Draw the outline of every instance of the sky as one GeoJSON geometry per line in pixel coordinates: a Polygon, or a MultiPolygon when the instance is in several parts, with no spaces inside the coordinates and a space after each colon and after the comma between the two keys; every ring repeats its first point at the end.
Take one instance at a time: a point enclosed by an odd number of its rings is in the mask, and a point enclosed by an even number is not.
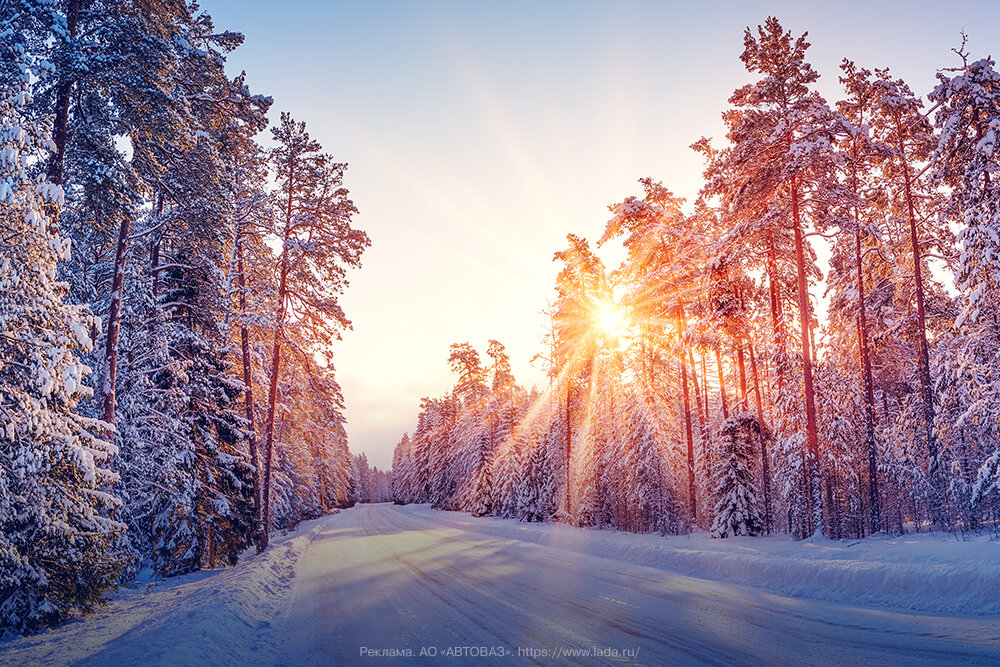
{"type": "MultiPolygon", "coordinates": [[[[382,469],[389,467],[395,443],[415,425],[420,397],[445,395],[455,383],[446,363],[452,342],[470,342],[484,356],[490,338],[505,344],[518,382],[527,387],[546,385],[543,369],[530,361],[541,348],[546,305],[554,297],[555,252],[565,247],[569,232],[597,241],[608,219],[608,205],[642,193],[637,179],[649,175],[689,201],[697,195],[703,163],[688,146],[703,136],[723,139],[722,114],[734,89],[752,80],[740,62],[744,30],[774,15],[796,36],[808,30],[808,59],[821,75],[818,87],[831,103],[839,98],[838,65],[846,56],[865,68],[888,67],[921,95],[932,90],[937,69],[955,66],[963,28],[973,57],[1000,56],[1000,2],[783,2],[476,2],[304,1],[204,0],[201,5],[220,29],[242,31],[247,41],[228,58],[231,75],[245,69],[250,90],[273,97],[272,119],[289,110],[337,160],[349,163],[345,182],[359,211],[353,222],[373,240],[341,301],[353,325],[334,350],[334,361],[345,396],[349,445],[382,469]]],[[[618,259],[612,247],[602,254],[611,269],[618,259]]]]}

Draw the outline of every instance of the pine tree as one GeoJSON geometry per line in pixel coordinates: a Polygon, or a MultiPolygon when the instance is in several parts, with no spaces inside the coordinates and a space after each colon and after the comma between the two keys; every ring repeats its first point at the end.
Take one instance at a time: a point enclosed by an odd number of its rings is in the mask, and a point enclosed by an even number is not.
{"type": "MultiPolygon", "coordinates": [[[[682,210],[683,201],[658,182],[645,178],[640,180],[644,190],[644,198],[628,197],[622,202],[609,207],[613,214],[599,242],[603,244],[613,238],[622,237],[629,257],[615,274],[618,280],[628,287],[627,298],[632,304],[633,318],[637,325],[641,351],[639,379],[651,392],[658,357],[667,353],[680,361],[679,386],[674,388],[674,395],[681,399],[686,440],[686,461],[688,508],[692,521],[697,521],[696,439],[693,427],[691,390],[694,369],[688,366],[687,310],[697,298],[704,261],[701,230],[694,219],[685,216],[682,210]]],[[[706,426],[700,412],[696,417],[698,428],[698,452],[706,445],[706,426]]]]}
{"type": "Polygon", "coordinates": [[[409,482],[411,469],[410,453],[412,445],[409,434],[404,433],[394,449],[391,472],[392,486],[392,501],[396,504],[405,504],[409,502],[410,492],[409,482]]]}
{"type": "Polygon", "coordinates": [[[924,230],[932,225],[921,222],[918,217],[930,218],[933,224],[936,199],[921,186],[920,175],[914,166],[929,159],[934,143],[933,129],[921,110],[923,103],[902,80],[892,80],[885,71],[877,83],[882,90],[879,100],[879,116],[873,126],[874,133],[888,156],[884,163],[885,172],[895,178],[894,198],[906,225],[910,254],[907,270],[912,270],[913,301],[915,306],[914,338],[916,342],[923,430],[922,434],[927,450],[928,475],[932,483],[931,512],[936,520],[942,520],[943,479],[940,475],[939,449],[934,428],[934,399],[930,367],[928,288],[925,284],[926,256],[934,247],[928,240],[935,241],[951,235],[944,230],[936,234],[927,234],[924,230]]]}
{"type": "Polygon", "coordinates": [[[543,522],[548,520],[555,511],[556,487],[553,470],[548,452],[548,442],[559,436],[557,427],[551,427],[542,439],[530,443],[531,453],[518,495],[519,499],[518,517],[521,521],[532,522],[543,522]]]}
{"type": "Polygon", "coordinates": [[[104,430],[99,423],[76,414],[77,402],[93,393],[83,382],[89,370],[79,356],[93,347],[89,332],[98,325],[84,307],[66,304],[68,286],[57,279],[57,262],[70,257],[70,241],[58,233],[48,212],[63,204],[63,188],[30,176],[26,167],[51,141],[44,128],[25,112],[31,98],[27,86],[33,73],[26,58],[16,66],[20,82],[16,88],[0,90],[0,246],[0,502],[0,629],[32,633],[64,619],[73,609],[94,605],[114,585],[121,565],[109,549],[124,526],[108,518],[106,512],[119,504],[107,493],[116,476],[100,465],[116,453],[114,446],[99,437],[104,430]]]}
{"type": "Polygon", "coordinates": [[[753,480],[752,454],[760,446],[755,446],[763,436],[760,425],[754,416],[747,413],[735,413],[725,423],[720,432],[719,458],[712,470],[715,486],[719,499],[715,506],[715,515],[710,533],[715,537],[723,538],[735,535],[760,535],[764,529],[760,494],[753,480]]]}
{"type": "MultiPolygon", "coordinates": [[[[841,66],[844,75],[840,78],[848,97],[837,104],[838,110],[853,124],[846,139],[844,168],[853,199],[849,205],[848,225],[852,243],[848,243],[853,253],[843,247],[843,236],[839,236],[832,259],[831,288],[839,288],[843,303],[832,303],[832,319],[836,318],[838,311],[856,311],[858,359],[865,394],[864,401],[865,438],[868,462],[868,494],[871,530],[876,533],[881,527],[881,519],[877,467],[878,455],[875,434],[875,405],[872,366],[871,328],[866,300],[866,247],[879,237],[878,217],[870,203],[878,189],[866,190],[866,176],[870,176],[878,152],[867,130],[875,113],[878,93],[871,80],[871,72],[845,59],[841,66]]],[[[833,331],[845,331],[840,327],[835,327],[833,331]]]]}
{"type": "Polygon", "coordinates": [[[524,430],[527,426],[521,426],[507,439],[501,450],[501,454],[499,458],[499,468],[496,481],[496,501],[494,509],[497,516],[504,518],[516,518],[519,504],[519,493],[522,483],[521,478],[524,474],[527,464],[527,460],[524,453],[528,437],[524,430]]]}
{"type": "Polygon", "coordinates": [[[325,349],[338,337],[338,330],[350,324],[339,304],[338,297],[344,288],[346,268],[359,265],[361,253],[370,243],[364,232],[350,227],[351,217],[356,211],[343,184],[344,164],[334,162],[329,155],[319,153],[320,145],[310,138],[303,123],[296,123],[288,113],[283,113],[278,127],[271,129],[277,145],[272,152],[272,159],[280,185],[282,213],[275,231],[282,242],[275,309],[276,313],[270,363],[270,382],[264,436],[261,523],[259,550],[265,549],[269,541],[271,460],[275,435],[275,416],[283,346],[295,340],[295,347],[308,353],[325,349]]]}
{"type": "MultiPolygon", "coordinates": [[[[746,30],[741,58],[749,72],[760,74],[761,80],[738,89],[729,100],[735,107],[724,115],[731,147],[721,153],[714,168],[720,179],[716,186],[726,210],[744,225],[744,234],[765,232],[770,273],[776,272],[775,239],[786,239],[790,230],[800,333],[800,354],[797,362],[801,368],[802,405],[805,416],[806,476],[803,481],[809,508],[802,525],[805,534],[822,529],[819,480],[816,468],[819,455],[818,425],[813,378],[812,317],[808,289],[810,278],[818,273],[812,261],[814,256],[804,236],[807,223],[822,227],[828,207],[843,196],[834,178],[836,161],[834,141],[844,125],[811,86],[820,77],[804,59],[808,43],[803,35],[795,39],[771,16],[755,33],[746,30]],[[760,230],[761,225],[777,227],[781,230],[760,230]]],[[[799,413],[790,403],[783,408],[786,415],[799,413]]]]}
{"type": "Polygon", "coordinates": [[[653,426],[655,418],[641,402],[632,409],[630,440],[635,451],[634,480],[631,486],[635,497],[634,525],[630,528],[638,532],[662,531],[677,519],[669,515],[671,491],[666,481],[657,429],[653,426]]]}
{"type": "Polygon", "coordinates": [[[948,413],[938,415],[937,427],[950,442],[950,450],[963,453],[954,459],[960,473],[971,476],[971,467],[979,467],[974,481],[970,480],[971,503],[981,511],[998,506],[1000,474],[1000,432],[995,415],[1000,414],[1000,368],[997,357],[1000,326],[1000,150],[996,150],[1000,133],[1000,74],[991,58],[971,61],[963,46],[958,52],[963,61],[962,67],[937,74],[940,82],[930,97],[940,106],[935,121],[941,132],[933,160],[935,178],[949,187],[951,193],[945,213],[960,226],[961,253],[955,279],[959,293],[960,313],[955,322],[957,332],[942,343],[946,353],[938,364],[943,369],[938,385],[945,390],[942,400],[948,413]]]}

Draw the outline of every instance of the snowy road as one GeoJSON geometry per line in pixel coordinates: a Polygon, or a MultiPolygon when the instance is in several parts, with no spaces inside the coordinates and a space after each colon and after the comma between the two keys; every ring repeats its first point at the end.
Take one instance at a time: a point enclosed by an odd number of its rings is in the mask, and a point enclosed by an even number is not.
{"type": "Polygon", "coordinates": [[[477,646],[512,652],[511,658],[488,657],[475,664],[514,664],[533,654],[540,663],[593,664],[635,663],[656,665],[701,662],[711,664],[913,664],[996,663],[1000,658],[1000,640],[996,619],[956,619],[872,611],[781,597],[747,587],[717,583],[580,553],[588,531],[554,532],[552,545],[505,539],[440,524],[433,516],[387,505],[357,507],[329,522],[304,558],[294,595],[294,617],[287,636],[289,652],[298,661],[321,663],[333,656],[341,665],[362,663],[364,650],[428,652],[475,652],[477,646]]]}
{"type": "MultiPolygon", "coordinates": [[[[276,536],[266,554],[249,556],[235,568],[189,575],[130,589],[106,608],[49,633],[0,644],[0,665],[246,665],[518,664],[841,664],[1000,664],[1000,617],[970,607],[969,616],[920,614],[870,609],[777,594],[772,580],[770,591],[737,584],[742,575],[728,576],[717,568],[712,579],[691,577],[634,562],[651,554],[683,555],[693,563],[732,563],[709,550],[722,547],[729,558],[761,548],[820,551],[823,558],[812,571],[827,574],[840,563],[846,572],[865,572],[877,563],[870,554],[855,563],[833,560],[867,547],[833,542],[811,546],[779,539],[709,540],[632,535],[484,519],[417,506],[362,506],[304,524],[292,535],[276,536]],[[379,657],[410,651],[414,660],[379,657]]],[[[962,593],[955,600],[974,600],[994,595],[991,579],[983,579],[962,593]]],[[[955,566],[930,563],[926,572],[944,569],[947,581],[960,582],[955,566]]],[[[933,543],[935,553],[969,544],[933,543]]],[[[941,598],[942,610],[954,602],[941,598]]],[[[870,578],[856,589],[870,588],[870,578]]]]}

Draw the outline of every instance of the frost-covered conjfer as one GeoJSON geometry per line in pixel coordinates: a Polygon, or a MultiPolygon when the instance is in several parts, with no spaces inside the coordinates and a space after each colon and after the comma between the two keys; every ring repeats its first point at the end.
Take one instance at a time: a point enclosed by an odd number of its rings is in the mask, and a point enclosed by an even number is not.
{"type": "Polygon", "coordinates": [[[364,232],[351,227],[351,216],[357,211],[343,184],[345,164],[334,162],[308,134],[303,123],[295,122],[288,113],[282,113],[279,125],[271,130],[277,145],[272,149],[271,158],[279,185],[280,209],[273,232],[281,241],[273,335],[271,350],[268,407],[263,433],[261,523],[259,550],[267,547],[270,522],[271,461],[275,436],[274,428],[282,348],[290,345],[299,352],[309,354],[326,349],[350,323],[339,304],[339,296],[347,283],[345,275],[347,268],[359,265],[362,252],[370,243],[364,232]]]}
{"type": "Polygon", "coordinates": [[[101,438],[102,424],[76,414],[77,402],[93,394],[84,378],[90,371],[80,356],[93,348],[89,333],[97,324],[85,307],[66,303],[68,285],[57,278],[57,263],[70,257],[70,241],[55,231],[49,212],[63,204],[63,189],[29,174],[29,166],[51,143],[46,128],[24,111],[31,98],[27,88],[31,73],[26,60],[19,61],[20,85],[0,90],[0,362],[0,631],[30,632],[62,620],[76,608],[94,605],[114,583],[121,563],[109,548],[125,526],[107,517],[107,510],[118,504],[106,491],[117,477],[102,465],[116,453],[115,447],[101,438]]]}

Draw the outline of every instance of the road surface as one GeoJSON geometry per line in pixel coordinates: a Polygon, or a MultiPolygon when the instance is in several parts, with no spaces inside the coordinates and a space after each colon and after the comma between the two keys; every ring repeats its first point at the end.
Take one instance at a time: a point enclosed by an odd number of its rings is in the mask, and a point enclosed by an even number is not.
{"type": "MultiPolygon", "coordinates": [[[[398,507],[386,504],[362,506],[303,524],[293,534],[275,535],[265,554],[246,554],[238,567],[192,574],[130,587],[104,608],[47,633],[0,643],[0,665],[165,665],[253,666],[434,664],[439,665],[660,665],[907,665],[1000,664],[1000,617],[982,615],[993,578],[957,577],[937,593],[928,580],[923,602],[971,600],[967,617],[878,610],[776,594],[774,589],[801,590],[783,579],[765,581],[771,590],[674,573],[664,567],[638,566],[645,549],[660,549],[668,539],[485,519],[418,506],[398,507]]],[[[810,570],[817,577],[812,590],[840,600],[873,587],[876,560],[864,560],[841,572],[868,573],[858,586],[829,590],[831,561],[810,570]]],[[[697,564],[710,561],[709,547],[716,544],[742,563],[760,543],[674,539],[668,549],[684,549],[697,564]]],[[[882,567],[878,583],[911,583],[913,569],[882,567]]],[[[792,553],[804,550],[858,553],[851,545],[831,543],[793,546],[792,553]]],[[[952,564],[930,562],[923,571],[959,572],[952,564]]],[[[738,568],[716,574],[732,583],[742,577],[738,568]]]]}
{"type": "Polygon", "coordinates": [[[428,663],[475,664],[739,664],[997,664],[1000,660],[1000,629],[995,618],[947,618],[870,610],[777,596],[750,587],[717,583],[580,553],[565,540],[587,540],[587,531],[555,535],[553,545],[499,538],[438,523],[434,517],[390,505],[359,506],[330,520],[312,543],[299,568],[286,636],[289,664],[375,664],[387,656],[410,653],[428,663]]]}

